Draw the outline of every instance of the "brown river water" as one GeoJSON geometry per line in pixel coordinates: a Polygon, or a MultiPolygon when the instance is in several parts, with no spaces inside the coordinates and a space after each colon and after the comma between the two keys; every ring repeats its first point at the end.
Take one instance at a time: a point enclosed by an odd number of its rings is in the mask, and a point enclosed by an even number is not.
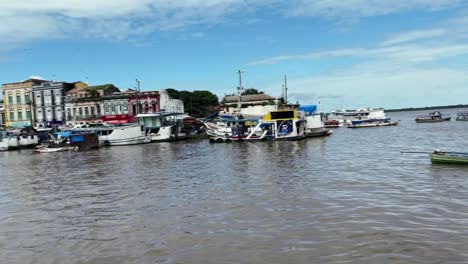
{"type": "Polygon", "coordinates": [[[449,122],[433,124],[415,124],[414,119],[420,112],[389,113],[394,120],[401,120],[401,126],[363,129],[336,128],[332,137],[290,142],[272,142],[211,144],[206,140],[105,148],[96,151],[77,153],[32,154],[30,150],[0,153],[0,263],[17,264],[78,263],[82,264],[131,263],[468,263],[468,166],[431,165],[427,154],[401,155],[402,150],[430,151],[436,149],[468,152],[468,122],[449,122]]]}

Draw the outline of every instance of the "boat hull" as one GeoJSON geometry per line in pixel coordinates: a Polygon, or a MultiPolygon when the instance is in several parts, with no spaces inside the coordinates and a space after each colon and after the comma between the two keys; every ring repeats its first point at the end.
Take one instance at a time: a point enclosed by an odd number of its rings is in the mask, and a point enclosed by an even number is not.
{"type": "Polygon", "coordinates": [[[444,154],[440,154],[434,153],[429,157],[431,157],[431,161],[432,163],[445,164],[459,164],[468,165],[468,155],[460,155],[444,154]]]}
{"type": "Polygon", "coordinates": [[[421,118],[423,119],[418,118],[416,119],[416,123],[435,123],[449,121],[451,120],[451,117],[446,117],[448,118],[434,119],[425,119],[421,118]]]}
{"type": "Polygon", "coordinates": [[[149,143],[150,141],[147,136],[143,136],[141,137],[129,138],[123,139],[107,140],[103,140],[103,145],[108,146],[116,146],[133,145],[149,143]]]}

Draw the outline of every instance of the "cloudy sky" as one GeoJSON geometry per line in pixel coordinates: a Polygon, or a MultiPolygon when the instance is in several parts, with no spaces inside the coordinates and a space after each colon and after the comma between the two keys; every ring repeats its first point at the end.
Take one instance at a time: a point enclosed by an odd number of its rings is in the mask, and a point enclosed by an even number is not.
{"type": "Polygon", "coordinates": [[[290,99],[304,103],[321,103],[324,109],[366,107],[384,107],[388,108],[468,103],[468,0],[269,0],[50,0],[0,0],[0,81],[4,83],[20,81],[30,76],[41,76],[47,79],[70,81],[87,80],[92,84],[113,83],[121,88],[134,87],[136,77],[141,80],[143,89],[148,90],[169,87],[188,90],[207,89],[221,95],[235,92],[237,81],[236,70],[244,70],[245,87],[254,87],[276,96],[280,96],[283,75],[288,74],[290,99]]]}

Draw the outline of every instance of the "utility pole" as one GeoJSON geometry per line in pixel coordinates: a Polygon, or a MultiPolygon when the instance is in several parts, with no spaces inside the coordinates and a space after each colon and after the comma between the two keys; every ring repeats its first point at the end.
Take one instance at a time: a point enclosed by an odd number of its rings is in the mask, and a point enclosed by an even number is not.
{"type": "Polygon", "coordinates": [[[137,116],[140,112],[140,80],[136,79],[137,84],[136,91],[136,99],[137,103],[136,108],[136,114],[137,116]]]}
{"type": "Polygon", "coordinates": [[[284,75],[284,98],[285,104],[288,104],[288,94],[287,79],[287,75],[284,75]]]}
{"type": "Polygon", "coordinates": [[[241,112],[242,106],[242,96],[243,92],[242,79],[242,73],[244,73],[240,70],[238,70],[239,80],[239,84],[238,91],[239,97],[238,106],[239,112],[241,112]]]}

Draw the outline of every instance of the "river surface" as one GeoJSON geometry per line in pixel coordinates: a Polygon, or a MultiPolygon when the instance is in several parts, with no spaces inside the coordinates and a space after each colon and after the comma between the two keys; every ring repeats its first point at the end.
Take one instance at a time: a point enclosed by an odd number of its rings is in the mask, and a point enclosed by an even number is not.
{"type": "Polygon", "coordinates": [[[132,263],[419,263],[468,263],[468,166],[431,165],[427,154],[403,155],[402,150],[430,151],[436,149],[468,152],[468,122],[450,122],[431,124],[415,124],[414,119],[420,112],[389,113],[394,120],[401,120],[401,126],[363,129],[340,128],[329,138],[309,139],[297,142],[273,142],[210,144],[207,140],[104,148],[96,151],[77,153],[32,154],[30,150],[0,153],[0,263],[42,264],[61,263],[99,264],[132,263]]]}

